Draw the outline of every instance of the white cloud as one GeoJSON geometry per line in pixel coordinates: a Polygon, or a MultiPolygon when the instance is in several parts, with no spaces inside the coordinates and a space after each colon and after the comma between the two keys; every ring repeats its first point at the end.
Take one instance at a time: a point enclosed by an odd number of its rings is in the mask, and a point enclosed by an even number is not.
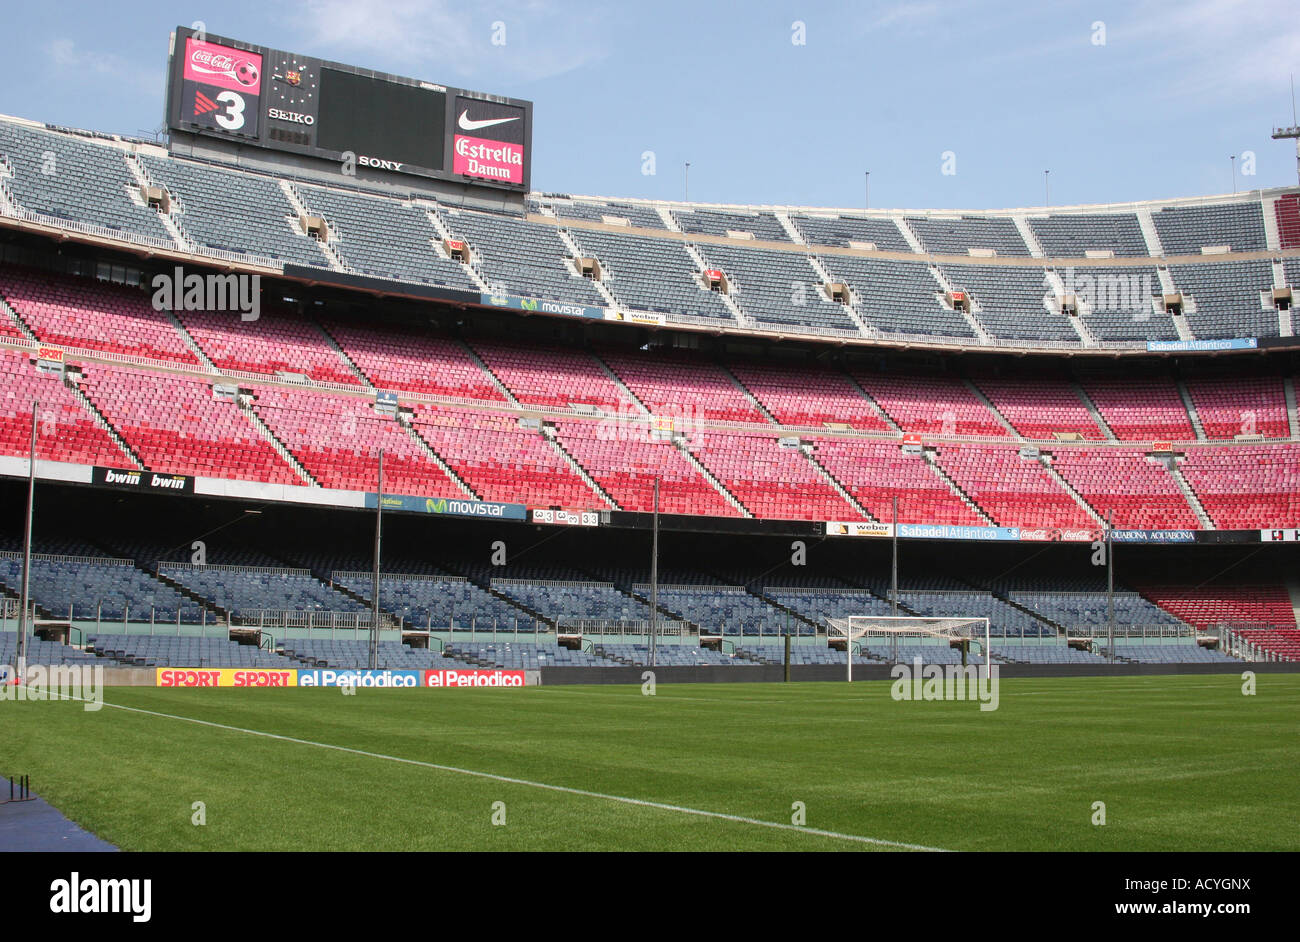
{"type": "Polygon", "coordinates": [[[305,28],[304,49],[339,58],[350,57],[393,62],[418,77],[439,80],[452,74],[497,82],[503,79],[530,81],[561,74],[606,57],[609,51],[600,24],[591,10],[560,10],[553,3],[536,0],[502,0],[488,16],[449,0],[390,0],[372,5],[349,0],[308,0],[305,14],[295,13],[292,23],[305,28]],[[493,44],[493,23],[504,22],[505,44],[493,44]]]}
{"type": "Polygon", "coordinates": [[[110,77],[119,84],[124,84],[154,95],[164,86],[161,67],[154,69],[146,68],[142,69],[116,54],[79,48],[73,39],[59,38],[48,42],[45,47],[46,57],[54,67],[52,76],[84,84],[87,76],[99,76],[110,77]]]}

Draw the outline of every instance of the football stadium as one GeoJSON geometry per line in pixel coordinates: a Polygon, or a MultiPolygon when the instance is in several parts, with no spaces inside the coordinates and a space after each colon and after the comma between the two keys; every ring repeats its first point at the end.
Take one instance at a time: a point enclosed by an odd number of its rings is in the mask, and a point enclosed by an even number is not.
{"type": "MultiPolygon", "coordinates": [[[[165,133],[150,137],[44,122],[10,99],[0,123],[0,761],[12,801],[0,803],[0,845],[134,851],[413,850],[1300,851],[1295,798],[1300,700],[1300,322],[1300,187],[1287,184],[1165,199],[967,210],[746,204],[552,192],[533,179],[534,101],[395,75],[194,27],[167,38],[165,133]],[[57,823],[23,819],[39,803],[57,823]]],[[[1300,129],[1277,126],[1280,150],[1300,129]]]]}

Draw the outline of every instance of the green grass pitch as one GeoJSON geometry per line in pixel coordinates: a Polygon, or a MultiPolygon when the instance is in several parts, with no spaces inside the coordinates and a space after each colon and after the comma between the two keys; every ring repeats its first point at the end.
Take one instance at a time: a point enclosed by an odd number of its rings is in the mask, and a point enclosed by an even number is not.
{"type": "Polygon", "coordinates": [[[83,826],[125,850],[892,850],[889,845],[856,842],[846,835],[951,850],[1300,850],[1294,779],[1300,764],[1300,675],[1259,674],[1257,694],[1246,697],[1236,674],[1166,677],[1002,680],[999,709],[982,713],[975,702],[894,702],[888,682],[774,684],[660,685],[655,696],[642,696],[640,685],[463,690],[277,690],[109,688],[106,703],[202,720],[228,729],[107,706],[88,713],[77,703],[0,703],[0,773],[30,774],[34,790],[83,826]],[[756,823],[792,824],[794,802],[803,802],[807,827],[837,836],[756,823]],[[369,755],[250,734],[247,730],[361,751],[369,755]],[[206,825],[192,824],[194,802],[205,803],[206,825]],[[1105,826],[1094,825],[1094,802],[1105,802],[1105,826]],[[506,781],[435,768],[431,764],[503,777],[506,781]],[[548,790],[538,785],[560,786],[595,794],[548,790]],[[688,808],[747,820],[691,814],[688,808]]]}

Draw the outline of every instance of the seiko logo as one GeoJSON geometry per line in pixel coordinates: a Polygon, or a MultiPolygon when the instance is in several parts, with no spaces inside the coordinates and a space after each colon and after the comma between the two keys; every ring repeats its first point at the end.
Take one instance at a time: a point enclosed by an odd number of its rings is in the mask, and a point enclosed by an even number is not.
{"type": "Polygon", "coordinates": [[[270,118],[282,121],[307,125],[312,125],[316,122],[314,116],[284,110],[276,108],[268,108],[268,115],[270,118]]]}
{"type": "Polygon", "coordinates": [[[363,166],[396,171],[399,171],[404,165],[404,163],[363,156],[359,157],[359,163],[363,166]]]}

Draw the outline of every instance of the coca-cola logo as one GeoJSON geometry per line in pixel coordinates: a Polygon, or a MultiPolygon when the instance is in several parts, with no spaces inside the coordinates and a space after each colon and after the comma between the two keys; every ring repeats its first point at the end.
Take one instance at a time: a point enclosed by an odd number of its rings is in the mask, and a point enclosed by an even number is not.
{"type": "Polygon", "coordinates": [[[234,48],[211,43],[202,43],[191,38],[188,42],[185,63],[185,78],[193,80],[204,81],[243,92],[255,91],[260,82],[261,56],[255,53],[247,53],[234,48]]]}
{"type": "Polygon", "coordinates": [[[211,70],[226,73],[234,70],[235,62],[233,57],[220,53],[213,52],[209,50],[200,49],[193,52],[191,60],[194,65],[207,65],[211,70]]]}

